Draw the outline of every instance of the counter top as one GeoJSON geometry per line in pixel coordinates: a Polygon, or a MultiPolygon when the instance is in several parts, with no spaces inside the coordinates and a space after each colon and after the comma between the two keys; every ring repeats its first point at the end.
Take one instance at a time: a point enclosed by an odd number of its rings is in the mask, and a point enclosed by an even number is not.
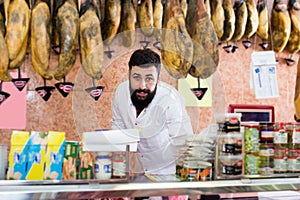
{"type": "Polygon", "coordinates": [[[296,191],[300,190],[300,178],[271,178],[251,179],[229,180],[206,181],[200,182],[155,182],[148,181],[144,182],[143,179],[135,179],[129,182],[119,182],[105,183],[94,180],[66,181],[0,181],[0,199],[4,199],[9,196],[14,195],[14,199],[35,199],[90,199],[102,197],[131,197],[171,195],[181,195],[185,194],[192,195],[210,194],[231,193],[246,193],[272,191],[285,191],[289,190],[296,191]]]}

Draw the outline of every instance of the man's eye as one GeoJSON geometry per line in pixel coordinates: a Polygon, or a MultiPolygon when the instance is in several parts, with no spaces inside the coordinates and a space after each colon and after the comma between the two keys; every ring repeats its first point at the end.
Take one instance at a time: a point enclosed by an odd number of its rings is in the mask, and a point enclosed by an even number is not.
{"type": "Polygon", "coordinates": [[[140,77],[136,76],[134,76],[133,79],[136,80],[140,80],[140,77]]]}
{"type": "Polygon", "coordinates": [[[148,77],[147,76],[146,81],[149,82],[153,81],[153,78],[148,77]]]}

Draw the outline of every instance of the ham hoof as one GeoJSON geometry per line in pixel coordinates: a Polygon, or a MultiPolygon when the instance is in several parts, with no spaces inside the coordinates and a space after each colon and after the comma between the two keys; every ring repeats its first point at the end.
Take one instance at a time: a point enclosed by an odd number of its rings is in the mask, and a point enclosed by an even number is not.
{"type": "Polygon", "coordinates": [[[230,53],[232,50],[232,45],[226,45],[228,46],[224,46],[223,49],[228,53],[230,53]]]}
{"type": "Polygon", "coordinates": [[[247,40],[248,41],[244,41],[242,42],[244,47],[247,49],[251,47],[252,43],[251,41],[247,40]]]}
{"type": "Polygon", "coordinates": [[[289,58],[285,58],[285,60],[288,66],[290,66],[294,64],[296,62],[294,60],[289,58]]]}
{"type": "Polygon", "coordinates": [[[268,47],[268,43],[264,42],[259,44],[263,50],[266,50],[268,47]]]}

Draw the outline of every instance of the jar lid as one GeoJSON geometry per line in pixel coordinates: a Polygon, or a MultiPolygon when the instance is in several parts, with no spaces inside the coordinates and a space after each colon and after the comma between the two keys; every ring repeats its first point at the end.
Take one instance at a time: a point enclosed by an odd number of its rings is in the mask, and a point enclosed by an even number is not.
{"type": "Polygon", "coordinates": [[[270,140],[260,139],[259,143],[262,144],[274,144],[273,139],[270,140]]]}
{"type": "Polygon", "coordinates": [[[270,125],[270,126],[275,124],[272,122],[259,122],[259,125],[270,125]]]}
{"type": "Polygon", "coordinates": [[[99,155],[101,156],[96,156],[96,159],[110,159],[110,156],[108,155],[99,155]]]}

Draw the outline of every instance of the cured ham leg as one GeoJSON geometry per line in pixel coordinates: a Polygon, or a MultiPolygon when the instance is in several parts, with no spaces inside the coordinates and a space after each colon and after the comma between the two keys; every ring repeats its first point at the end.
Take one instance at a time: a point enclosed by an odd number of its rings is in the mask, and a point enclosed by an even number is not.
{"type": "Polygon", "coordinates": [[[161,32],[163,16],[163,5],[161,0],[155,0],[153,15],[153,22],[154,28],[153,33],[156,39],[156,40],[160,41],[161,37],[161,32]]]}
{"type": "Polygon", "coordinates": [[[252,41],[251,43],[250,39],[256,32],[258,27],[259,22],[258,17],[258,13],[256,4],[255,0],[247,0],[246,2],[248,13],[247,23],[245,32],[244,37],[245,35],[246,40],[243,41],[243,44],[246,49],[250,47],[252,45],[252,41]]]}
{"type": "Polygon", "coordinates": [[[102,64],[104,59],[103,56],[104,53],[101,32],[100,21],[97,14],[97,8],[93,5],[91,1],[84,2],[86,3],[81,4],[80,17],[80,56],[83,69],[88,76],[94,79],[99,80],[102,76],[102,64]]]}
{"type": "Polygon", "coordinates": [[[54,76],[56,80],[60,80],[66,77],[68,73],[73,67],[75,63],[76,57],[76,50],[78,46],[79,26],[79,14],[77,8],[77,4],[72,0],[65,0],[63,4],[58,8],[57,13],[57,27],[60,45],[60,52],[59,56],[58,65],[54,72],[54,76]]]}
{"type": "Polygon", "coordinates": [[[153,12],[153,8],[152,1],[150,0],[142,0],[140,4],[138,5],[137,14],[138,25],[142,32],[146,37],[150,37],[153,33],[153,12]]]}
{"type": "Polygon", "coordinates": [[[297,71],[297,75],[295,87],[294,103],[295,109],[295,116],[294,116],[296,121],[300,121],[300,58],[299,56],[297,71]]]}
{"type": "Polygon", "coordinates": [[[267,42],[269,35],[268,31],[269,31],[268,11],[268,9],[266,4],[266,0],[258,0],[257,6],[258,16],[259,17],[258,20],[259,20],[258,22],[257,35],[261,38],[263,42],[259,45],[264,49],[266,49],[268,45],[267,42]]]}
{"type": "Polygon", "coordinates": [[[105,45],[110,45],[116,35],[120,24],[121,16],[121,4],[120,0],[106,0],[105,3],[105,7],[104,18],[101,24],[102,38],[104,42],[105,45]]]}
{"type": "Polygon", "coordinates": [[[5,40],[7,46],[9,58],[9,69],[14,69],[19,68],[25,59],[26,52],[29,32],[30,14],[30,10],[28,4],[23,0],[15,0],[10,2],[8,6],[8,11],[6,31],[5,40]]]}
{"type": "Polygon", "coordinates": [[[289,14],[287,9],[287,5],[284,1],[280,0],[275,0],[274,2],[272,11],[271,16],[271,25],[272,47],[275,52],[282,52],[284,49],[288,41],[290,35],[291,29],[291,22],[289,14]]]}
{"type": "Polygon", "coordinates": [[[210,0],[211,14],[211,19],[218,38],[220,40],[223,35],[224,31],[224,23],[225,17],[224,10],[222,6],[222,1],[220,0],[210,0]]]}
{"type": "Polygon", "coordinates": [[[135,40],[135,30],[136,16],[136,12],[132,3],[131,0],[124,0],[121,5],[122,10],[121,11],[121,21],[122,23],[120,24],[119,33],[120,33],[122,38],[122,42],[125,47],[130,47],[134,44],[135,40]]]}
{"type": "Polygon", "coordinates": [[[5,32],[5,19],[4,4],[2,3],[0,3],[0,53],[1,57],[0,62],[0,80],[3,81],[11,81],[12,79],[12,78],[9,73],[8,69],[9,59],[8,53],[7,46],[5,42],[4,36],[5,32]]]}
{"type": "Polygon", "coordinates": [[[31,59],[34,70],[42,77],[47,80],[51,80],[53,77],[50,72],[49,67],[50,63],[51,41],[50,42],[51,32],[51,26],[50,5],[50,1],[47,2],[43,0],[38,0],[35,4],[32,10],[31,19],[31,35],[30,39],[31,53],[31,59]]]}
{"type": "Polygon", "coordinates": [[[187,28],[193,41],[194,51],[193,60],[192,65],[189,71],[189,74],[195,77],[199,77],[204,79],[210,76],[216,71],[219,61],[218,39],[212,23],[206,10],[204,2],[201,0],[190,0],[186,19],[187,23],[187,28]]]}
{"type": "MultiPolygon", "coordinates": [[[[234,33],[231,39],[235,43],[242,38],[245,32],[247,22],[247,18],[248,14],[247,8],[245,0],[236,0],[233,7],[234,8],[235,18],[235,28],[234,33]]],[[[237,47],[238,46],[234,45],[232,51],[232,52],[236,52],[235,51],[237,47]]]]}
{"type": "Polygon", "coordinates": [[[161,52],[162,62],[168,73],[173,77],[177,79],[186,77],[191,66],[193,58],[193,42],[186,29],[186,27],[184,15],[179,3],[178,0],[169,0],[167,4],[165,9],[162,36],[161,45],[162,47],[161,52]]]}
{"type": "Polygon", "coordinates": [[[290,15],[291,23],[291,31],[290,35],[286,48],[288,52],[292,54],[297,53],[300,49],[300,4],[299,0],[292,0],[290,3],[291,7],[289,11],[290,15]]]}
{"type": "Polygon", "coordinates": [[[223,34],[220,40],[222,42],[226,42],[226,45],[222,48],[228,53],[232,52],[233,46],[228,44],[228,43],[231,39],[234,33],[235,29],[235,16],[232,3],[231,0],[223,0],[222,6],[224,10],[224,14],[225,18],[223,27],[224,29],[223,34]]]}

